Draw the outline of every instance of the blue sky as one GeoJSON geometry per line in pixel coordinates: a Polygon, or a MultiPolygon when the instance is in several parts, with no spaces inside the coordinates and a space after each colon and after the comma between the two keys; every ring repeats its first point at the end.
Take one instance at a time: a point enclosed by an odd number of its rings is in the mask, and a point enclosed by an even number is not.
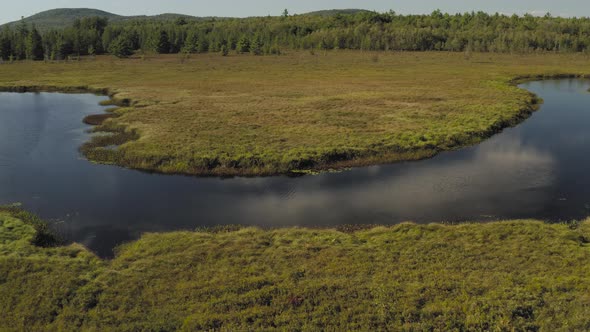
{"type": "Polygon", "coordinates": [[[252,16],[279,15],[285,7],[292,13],[302,13],[315,10],[339,8],[361,8],[379,11],[387,11],[392,9],[399,13],[429,13],[438,8],[445,12],[485,11],[510,14],[514,13],[521,14],[527,13],[542,14],[549,12],[556,16],[590,16],[590,1],[586,0],[481,0],[447,0],[443,1],[429,0],[312,0],[100,0],[17,0],[4,5],[0,13],[0,24],[16,20],[23,16],[29,16],[48,9],[59,8],[96,8],[122,15],[135,15],[144,14],[149,15],[170,12],[187,14],[197,16],[233,16],[237,17],[252,16]]]}

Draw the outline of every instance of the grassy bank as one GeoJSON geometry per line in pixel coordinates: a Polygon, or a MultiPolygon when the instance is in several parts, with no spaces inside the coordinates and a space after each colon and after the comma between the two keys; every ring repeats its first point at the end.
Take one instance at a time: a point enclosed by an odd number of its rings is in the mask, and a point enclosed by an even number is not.
{"type": "Polygon", "coordinates": [[[586,331],[590,326],[590,223],[552,225],[534,221],[516,221],[452,226],[436,225],[423,226],[410,224],[345,233],[329,230],[286,229],[267,231],[249,228],[231,232],[188,232],[144,235],[140,240],[121,247],[113,261],[102,261],[77,245],[44,248],[34,245],[35,228],[19,215],[3,210],[0,215],[0,330],[68,330],[167,331],[179,329],[189,331],[215,329],[231,331],[240,330],[428,330],[451,331],[471,330],[586,331]]]}
{"type": "Polygon", "coordinates": [[[467,58],[462,53],[386,53],[330,52],[325,55],[302,53],[266,57],[240,56],[196,55],[186,59],[175,56],[120,60],[109,57],[65,63],[15,63],[1,65],[0,89],[13,91],[40,90],[91,91],[112,94],[120,106],[108,117],[87,119],[90,123],[101,124],[98,128],[118,134],[110,139],[103,137],[85,146],[83,152],[92,160],[148,170],[205,175],[253,175],[283,173],[295,170],[317,169],[363,165],[427,157],[439,151],[477,142],[507,126],[520,122],[535,109],[537,101],[530,93],[519,89],[513,84],[515,78],[587,73],[588,56],[580,54],[561,55],[551,54],[516,55],[498,54],[473,54],[467,58]],[[125,143],[117,150],[101,148],[115,143],[125,143]]]}

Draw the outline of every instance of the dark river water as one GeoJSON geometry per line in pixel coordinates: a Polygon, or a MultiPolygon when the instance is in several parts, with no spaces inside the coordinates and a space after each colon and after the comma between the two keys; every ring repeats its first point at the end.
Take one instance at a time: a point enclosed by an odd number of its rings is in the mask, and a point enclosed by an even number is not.
{"type": "Polygon", "coordinates": [[[590,214],[590,108],[589,80],[561,80],[528,83],[522,86],[546,100],[541,109],[519,126],[508,129],[477,146],[441,154],[428,160],[354,169],[349,171],[296,178],[285,177],[220,179],[157,175],[110,166],[92,164],[79,156],[78,148],[88,137],[88,127],[81,122],[83,116],[102,112],[98,102],[106,98],[97,96],[45,93],[0,93],[0,204],[22,203],[23,207],[48,220],[67,239],[82,243],[102,256],[111,256],[113,246],[139,237],[144,232],[177,230],[224,224],[256,225],[266,227],[309,226],[335,226],[343,224],[395,224],[403,221],[438,222],[482,221],[499,219],[530,218],[558,221],[584,218],[590,214]]]}

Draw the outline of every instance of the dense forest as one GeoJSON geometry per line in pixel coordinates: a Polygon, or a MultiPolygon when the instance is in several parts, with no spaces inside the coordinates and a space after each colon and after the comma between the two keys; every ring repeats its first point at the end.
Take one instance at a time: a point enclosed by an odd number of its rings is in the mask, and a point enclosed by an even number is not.
{"type": "Polygon", "coordinates": [[[278,54],[283,50],[311,49],[316,50],[344,49],[398,51],[460,51],[493,52],[582,52],[590,50],[590,18],[558,18],[547,15],[543,17],[478,13],[448,14],[436,11],[429,15],[399,15],[395,13],[360,12],[349,14],[323,15],[289,15],[287,9],[281,17],[193,20],[183,17],[167,21],[143,19],[109,23],[108,18],[92,17],[76,20],[70,28],[40,32],[36,27],[27,25],[24,21],[12,27],[5,26],[0,33],[0,57],[5,60],[61,60],[72,56],[104,54],[108,53],[123,57],[138,53],[193,53],[216,52],[226,55],[230,53],[278,54]]]}

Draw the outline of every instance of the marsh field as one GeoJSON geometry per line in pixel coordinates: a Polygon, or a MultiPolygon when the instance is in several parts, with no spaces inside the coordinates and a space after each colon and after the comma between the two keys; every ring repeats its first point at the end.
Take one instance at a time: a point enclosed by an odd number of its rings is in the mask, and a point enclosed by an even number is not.
{"type": "Polygon", "coordinates": [[[0,320],[3,330],[165,331],[321,330],[464,331],[587,331],[590,327],[590,224],[586,222],[554,225],[528,220],[451,226],[407,224],[346,232],[330,230],[288,229],[265,231],[253,228],[221,228],[204,231],[146,235],[140,240],[120,247],[116,258],[109,261],[101,260],[79,245],[43,248],[37,245],[52,245],[51,237],[33,216],[17,210],[4,208],[0,215],[0,320]]]}
{"type": "MultiPolygon", "coordinates": [[[[124,105],[114,110],[115,118],[108,119],[96,129],[118,133],[109,137],[98,138],[83,147],[84,154],[94,161],[159,172],[201,175],[265,175],[375,164],[428,157],[439,151],[476,143],[507,126],[519,123],[535,109],[538,101],[533,95],[514,86],[515,80],[563,75],[583,75],[588,73],[589,57],[583,54],[544,54],[518,55],[475,53],[426,53],[333,51],[320,53],[294,52],[280,56],[255,57],[246,55],[222,57],[216,54],[156,56],[121,60],[108,56],[78,61],[51,63],[17,63],[1,65],[0,88],[6,91],[91,91],[113,94],[115,104],[124,105]],[[115,151],[101,147],[123,144],[115,151]]],[[[105,118],[90,118],[91,123],[101,123],[105,118]]]]}
{"type": "MultiPolygon", "coordinates": [[[[222,227],[170,233],[150,233],[117,248],[114,259],[102,259],[81,245],[60,242],[44,221],[16,207],[0,208],[0,330],[172,331],[302,330],[581,331],[590,330],[590,225],[587,220],[553,224],[531,220],[503,221],[455,225],[406,223],[389,227],[360,226],[340,229],[222,227]]],[[[333,51],[325,52],[293,52],[278,56],[161,55],[121,59],[105,56],[66,62],[18,62],[0,64],[0,91],[45,91],[109,93],[112,115],[85,118],[98,131],[113,132],[84,143],[80,151],[92,161],[156,172],[206,176],[251,176],[320,171],[430,157],[439,152],[478,143],[509,126],[523,122],[543,103],[537,96],[516,86],[517,82],[559,77],[580,77],[590,74],[590,57],[584,54],[527,54],[372,52],[333,51]]]]}

